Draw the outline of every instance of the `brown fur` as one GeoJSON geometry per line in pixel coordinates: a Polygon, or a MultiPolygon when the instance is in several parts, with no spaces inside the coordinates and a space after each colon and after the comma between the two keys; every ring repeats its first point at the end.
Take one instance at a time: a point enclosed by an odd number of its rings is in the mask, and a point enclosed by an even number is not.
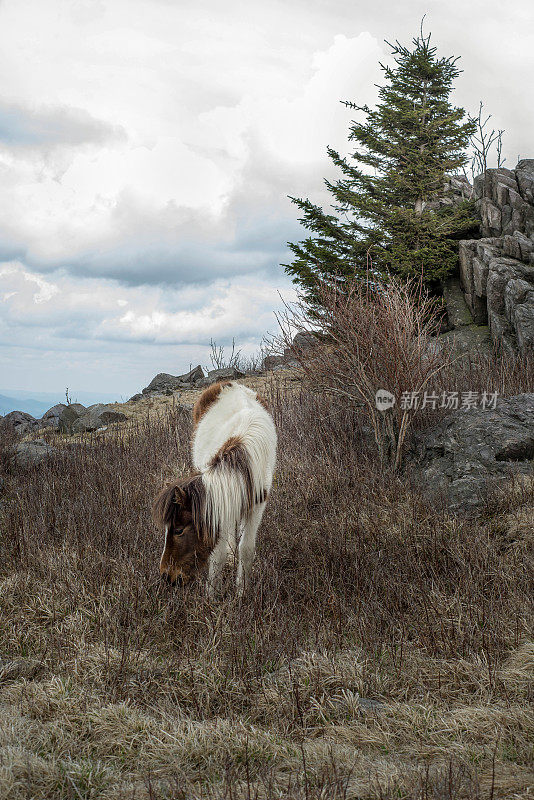
{"type": "Polygon", "coordinates": [[[206,563],[215,543],[208,534],[203,523],[204,488],[201,476],[197,474],[181,480],[165,488],[157,497],[153,506],[153,518],[156,523],[167,530],[165,546],[160,563],[160,573],[174,583],[179,580],[186,584],[206,563]]]}
{"type": "Polygon", "coordinates": [[[226,441],[212,459],[209,467],[214,468],[227,466],[231,470],[241,474],[244,482],[246,493],[246,508],[242,510],[245,513],[249,513],[254,505],[265,501],[267,497],[267,491],[261,490],[258,496],[255,495],[253,478],[246,450],[239,436],[233,436],[226,441]]]}
{"type": "Polygon", "coordinates": [[[218,400],[221,390],[225,387],[231,385],[231,381],[222,381],[212,385],[205,389],[195,403],[193,409],[193,420],[195,427],[204,415],[214,403],[218,400]]]}
{"type": "Polygon", "coordinates": [[[262,405],[267,412],[271,415],[271,411],[270,406],[267,400],[261,395],[257,393],[256,394],[256,398],[258,402],[262,405]]]}

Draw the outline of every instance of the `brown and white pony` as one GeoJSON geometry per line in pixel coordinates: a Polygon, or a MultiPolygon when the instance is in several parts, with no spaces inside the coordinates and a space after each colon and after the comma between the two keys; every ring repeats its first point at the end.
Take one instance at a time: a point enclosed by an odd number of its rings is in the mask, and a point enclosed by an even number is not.
{"type": "Polygon", "coordinates": [[[212,385],[203,392],[193,407],[194,434],[192,444],[192,454],[195,473],[165,488],[154,501],[153,518],[165,531],[165,544],[160,563],[160,574],[171,583],[186,583],[208,563],[208,593],[213,594],[217,580],[229,555],[238,547],[237,588],[241,594],[248,578],[254,557],[256,537],[271,486],[275,465],[277,437],[273,420],[264,402],[254,391],[240,384],[226,381],[212,385]]]}

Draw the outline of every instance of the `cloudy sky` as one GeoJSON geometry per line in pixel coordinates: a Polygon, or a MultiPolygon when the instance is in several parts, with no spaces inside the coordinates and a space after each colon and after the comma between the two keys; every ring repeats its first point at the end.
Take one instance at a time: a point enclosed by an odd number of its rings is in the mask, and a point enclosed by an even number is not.
{"type": "Polygon", "coordinates": [[[276,330],[274,311],[294,293],[279,264],[287,260],[286,242],[300,239],[297,211],[287,198],[289,193],[326,201],[321,179],[332,174],[325,152],[327,143],[344,151],[350,114],[338,101],[375,102],[380,62],[389,59],[384,39],[410,42],[423,15],[441,54],[463,57],[454,101],[474,112],[483,99],[496,127],[505,128],[507,167],[534,154],[534,9],[531,0],[510,0],[505,9],[500,0],[372,0],[248,0],[0,0],[0,390],[64,391],[64,387],[128,396],[143,387],[159,371],[179,373],[195,363],[209,364],[209,339],[225,344],[234,337],[247,353],[255,350],[265,332],[276,330]]]}

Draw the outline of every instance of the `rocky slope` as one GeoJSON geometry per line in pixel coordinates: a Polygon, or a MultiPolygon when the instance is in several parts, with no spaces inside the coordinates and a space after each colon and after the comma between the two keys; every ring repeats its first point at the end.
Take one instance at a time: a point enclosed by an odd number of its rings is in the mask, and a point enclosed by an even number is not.
{"type": "Polygon", "coordinates": [[[488,325],[492,342],[506,351],[526,353],[534,350],[534,159],[520,160],[515,169],[490,169],[474,180],[473,192],[481,220],[482,239],[461,241],[459,247],[460,279],[467,306],[476,325],[488,325]]]}

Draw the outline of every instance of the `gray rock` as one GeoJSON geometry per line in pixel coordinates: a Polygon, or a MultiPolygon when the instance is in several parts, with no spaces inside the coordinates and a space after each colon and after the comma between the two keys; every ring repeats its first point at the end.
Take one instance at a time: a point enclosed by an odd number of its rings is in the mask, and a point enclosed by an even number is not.
{"type": "Polygon", "coordinates": [[[481,298],[486,295],[486,287],[489,268],[489,264],[475,257],[472,262],[474,290],[477,296],[481,298]]]}
{"type": "Polygon", "coordinates": [[[204,378],[204,373],[201,366],[199,365],[183,375],[175,376],[165,373],[160,373],[154,377],[147,387],[142,390],[142,395],[148,395],[161,394],[170,391],[171,393],[180,388],[190,388],[195,382],[204,378]]]}
{"type": "Polygon", "coordinates": [[[67,404],[59,403],[52,407],[42,416],[41,421],[43,427],[55,424],[59,419],[63,410],[67,408],[67,404]]]}
{"type": "Polygon", "coordinates": [[[483,500],[487,487],[505,481],[515,474],[532,475],[534,454],[534,392],[497,400],[496,408],[460,410],[454,411],[446,417],[431,431],[417,435],[412,460],[429,491],[445,495],[452,510],[467,510],[476,508],[483,500]]]}
{"type": "Polygon", "coordinates": [[[497,169],[490,169],[475,178],[473,184],[475,196],[479,198],[496,196],[497,193],[496,188],[498,183],[506,185],[513,189],[517,190],[517,184],[514,171],[502,167],[497,169]]]}
{"type": "Polygon", "coordinates": [[[110,406],[103,404],[96,404],[87,408],[85,413],[75,420],[72,426],[72,432],[77,433],[92,432],[100,429],[112,423],[125,421],[127,417],[124,413],[113,410],[110,406]]]}
{"type": "Polygon", "coordinates": [[[317,339],[316,335],[311,332],[307,331],[299,331],[294,337],[292,343],[292,347],[298,350],[304,350],[317,345],[317,339]]]}
{"type": "Polygon", "coordinates": [[[515,331],[518,347],[521,352],[534,351],[534,292],[531,291],[524,299],[522,304],[517,305],[514,309],[513,316],[515,327],[515,331]]]}
{"type": "Polygon", "coordinates": [[[513,356],[517,354],[517,341],[513,330],[507,320],[505,316],[490,308],[488,315],[488,323],[493,341],[497,343],[500,350],[509,355],[513,356]]]}
{"type": "Polygon", "coordinates": [[[42,439],[35,439],[37,440],[20,442],[15,448],[13,456],[14,461],[20,466],[25,468],[38,465],[51,456],[58,453],[58,449],[51,446],[42,439]]]}
{"type": "Polygon", "coordinates": [[[37,420],[31,415],[25,412],[17,411],[13,411],[4,416],[0,423],[1,427],[9,427],[18,435],[22,436],[39,427],[39,421],[37,420]]]}
{"type": "Polygon", "coordinates": [[[474,286],[472,270],[472,262],[474,257],[476,242],[472,240],[461,240],[459,243],[459,258],[460,280],[462,289],[467,296],[466,301],[470,306],[470,298],[474,291],[474,286]]]}
{"type": "Polygon", "coordinates": [[[493,310],[501,314],[505,313],[504,296],[506,284],[513,278],[520,278],[519,264],[516,260],[507,258],[496,258],[491,263],[491,268],[488,275],[487,286],[487,301],[489,310],[493,310]]]}
{"type": "Polygon", "coordinates": [[[44,414],[40,422],[40,427],[51,427],[63,433],[71,433],[73,424],[80,416],[86,412],[86,408],[82,405],[77,403],[68,405],[61,403],[54,406],[44,414]]]}
{"type": "Polygon", "coordinates": [[[142,399],[143,399],[143,394],[141,393],[136,393],[131,398],[130,397],[128,402],[137,402],[142,399]]]}
{"type": "Polygon", "coordinates": [[[446,306],[449,323],[454,328],[459,328],[464,326],[473,324],[473,317],[467,305],[460,285],[456,279],[449,279],[445,284],[443,288],[443,298],[446,306]]]}
{"type": "Polygon", "coordinates": [[[211,385],[213,383],[212,382],[209,377],[204,377],[196,382],[195,387],[196,388],[205,388],[211,385]]]}
{"type": "Polygon", "coordinates": [[[264,370],[271,370],[275,367],[286,363],[286,357],[282,355],[269,355],[264,358],[263,365],[264,370]]]}
{"type": "Polygon", "coordinates": [[[482,232],[484,236],[499,236],[502,230],[502,218],[501,211],[488,197],[484,197],[479,203],[479,207],[482,223],[482,232]]]}
{"type": "Polygon", "coordinates": [[[212,383],[224,380],[236,380],[245,377],[245,373],[241,372],[235,367],[229,367],[225,368],[219,369],[209,371],[207,376],[211,383],[212,383]]]}
{"type": "Polygon", "coordinates": [[[531,255],[534,250],[534,241],[518,231],[516,231],[511,235],[505,235],[502,240],[503,244],[503,252],[505,256],[518,260],[520,260],[529,265],[531,255]]]}
{"type": "Polygon", "coordinates": [[[79,415],[83,414],[86,410],[86,407],[79,403],[72,403],[68,405],[69,410],[70,409],[79,415]]]}
{"type": "Polygon", "coordinates": [[[193,384],[204,377],[204,373],[202,368],[199,364],[197,366],[184,375],[178,376],[178,379],[185,383],[193,384]]]}
{"type": "Polygon", "coordinates": [[[534,159],[525,159],[519,161],[516,168],[516,174],[519,191],[524,200],[531,205],[534,206],[534,159]]]}
{"type": "Polygon", "coordinates": [[[85,407],[80,404],[70,404],[65,409],[60,416],[59,421],[58,429],[61,433],[72,434],[74,424],[86,411],[85,407]]]}

